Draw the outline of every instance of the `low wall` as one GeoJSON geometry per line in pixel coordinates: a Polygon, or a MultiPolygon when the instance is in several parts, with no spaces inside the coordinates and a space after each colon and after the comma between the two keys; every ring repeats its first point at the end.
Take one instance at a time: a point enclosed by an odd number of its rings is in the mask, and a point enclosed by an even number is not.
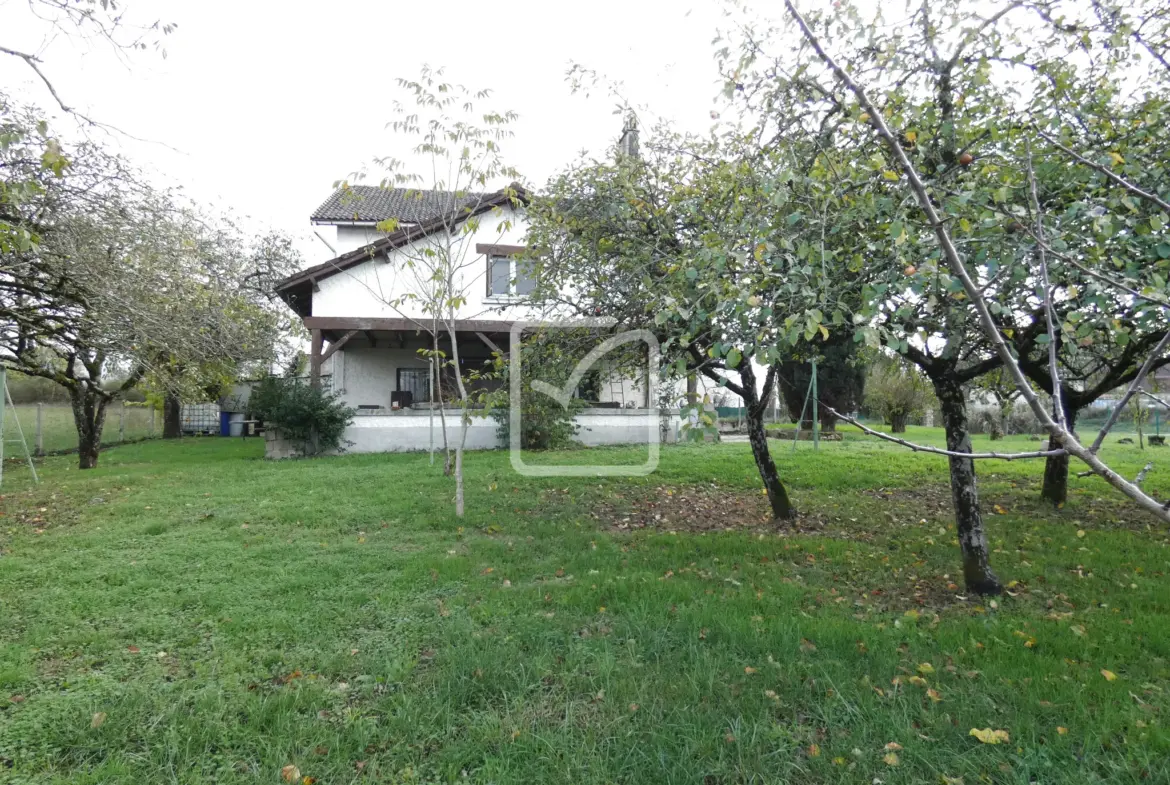
{"type": "Polygon", "coordinates": [[[294,442],[285,438],[279,429],[268,428],[264,430],[265,448],[265,458],[272,460],[278,460],[303,457],[302,446],[300,442],[294,442]]]}
{"type": "MultiPolygon", "coordinates": [[[[358,414],[347,428],[344,436],[347,452],[363,453],[417,451],[430,449],[432,441],[431,412],[424,410],[407,410],[388,414],[358,414]]],[[[579,428],[576,440],[587,446],[596,446],[645,443],[651,427],[656,436],[666,442],[677,441],[680,424],[678,414],[669,416],[664,439],[661,428],[662,418],[657,410],[638,409],[604,410],[584,411],[575,417],[579,428]]],[[[497,421],[493,417],[473,416],[468,432],[466,446],[472,450],[495,449],[507,447],[499,437],[497,421]]],[[[445,410],[448,440],[453,443],[460,437],[460,410],[445,410]]],[[[437,410],[433,419],[434,444],[437,449],[442,445],[442,424],[437,410]]]]}

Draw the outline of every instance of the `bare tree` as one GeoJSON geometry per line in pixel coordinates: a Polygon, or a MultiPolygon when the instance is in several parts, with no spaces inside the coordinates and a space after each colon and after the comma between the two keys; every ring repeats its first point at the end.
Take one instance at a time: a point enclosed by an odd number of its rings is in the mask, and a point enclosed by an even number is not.
{"type": "Polygon", "coordinates": [[[473,384],[479,373],[464,363],[459,346],[460,321],[480,315],[469,310],[471,286],[484,286],[482,259],[475,245],[505,236],[513,227],[510,211],[522,205],[527,195],[515,181],[519,174],[504,162],[500,143],[511,136],[515,113],[478,110],[476,105],[490,98],[490,94],[445,81],[443,70],[424,67],[418,80],[398,79],[398,86],[409,95],[406,103],[396,101],[391,129],[409,142],[410,162],[391,156],[375,160],[387,173],[380,186],[405,189],[407,198],[426,202],[432,215],[419,225],[400,226],[396,218],[381,222],[377,228],[396,238],[395,265],[366,284],[375,297],[430,337],[430,348],[420,351],[435,370],[434,388],[438,401],[446,457],[445,471],[454,473],[456,515],[462,517],[465,509],[463,462],[473,405],[479,397],[473,384]],[[448,443],[443,383],[454,388],[448,392],[460,406],[459,431],[452,451],[448,443]],[[501,189],[492,187],[503,181],[513,183],[501,189]]]}

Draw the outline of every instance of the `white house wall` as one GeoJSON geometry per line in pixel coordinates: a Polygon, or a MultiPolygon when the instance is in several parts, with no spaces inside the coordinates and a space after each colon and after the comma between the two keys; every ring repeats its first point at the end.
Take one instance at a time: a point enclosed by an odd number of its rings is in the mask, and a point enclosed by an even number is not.
{"type": "Polygon", "coordinates": [[[342,400],[349,406],[374,405],[390,409],[390,393],[395,388],[398,367],[426,367],[426,363],[409,351],[378,347],[346,350],[338,353],[343,356],[344,376],[339,385],[342,400]]]}
{"type": "MultiPolygon", "coordinates": [[[[423,294],[426,288],[418,283],[406,262],[412,257],[418,257],[425,248],[445,241],[433,234],[401,249],[391,250],[388,262],[385,256],[370,260],[319,281],[319,291],[313,292],[312,315],[316,317],[421,318],[427,315],[419,302],[404,301],[399,309],[388,304],[399,301],[408,294],[423,294]]],[[[457,237],[454,254],[464,262],[459,287],[468,300],[456,313],[456,319],[508,319],[525,318],[527,310],[508,300],[492,299],[487,296],[487,256],[475,252],[476,244],[523,245],[527,226],[522,216],[514,208],[508,207],[480,215],[478,231],[457,237]]],[[[357,239],[359,227],[338,227],[339,242],[342,234],[357,239]]]]}
{"type": "Polygon", "coordinates": [[[335,239],[332,244],[337,256],[369,244],[385,236],[385,233],[377,231],[373,226],[350,226],[338,225],[336,229],[335,239]]]}

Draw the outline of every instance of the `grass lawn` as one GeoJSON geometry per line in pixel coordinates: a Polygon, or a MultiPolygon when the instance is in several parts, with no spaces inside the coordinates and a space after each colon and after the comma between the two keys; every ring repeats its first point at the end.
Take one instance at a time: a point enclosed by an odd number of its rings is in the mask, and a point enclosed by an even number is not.
{"type": "MultiPolygon", "coordinates": [[[[804,515],[794,530],[767,524],[758,480],[746,443],[664,448],[659,472],[642,479],[523,479],[512,473],[504,453],[469,454],[467,519],[453,518],[450,481],[422,455],[352,456],[275,464],[263,461],[258,440],[200,439],[135,444],[106,451],[97,470],[80,473],[69,456],[46,460],[43,485],[26,491],[21,468],[6,466],[0,523],[0,783],[402,782],[567,783],[1170,783],[1170,536],[1094,478],[1073,479],[1070,503],[1058,513],[1038,505],[1039,463],[981,463],[981,488],[998,571],[1011,591],[993,603],[962,595],[942,460],[851,435],[841,443],[774,443],[780,469],[804,515]],[[1004,743],[982,744],[971,729],[1005,730],[1004,743]]],[[[1113,438],[1104,455],[1130,476],[1155,459],[1145,487],[1170,497],[1170,451],[1118,446],[1113,438]]],[[[589,450],[588,457],[637,462],[636,450],[589,450]]],[[[1030,450],[1037,443],[1014,437],[997,446],[1030,450]]],[[[570,462],[583,454],[569,451],[543,458],[570,462]]],[[[941,433],[918,431],[913,437],[941,443],[941,433]]]]}

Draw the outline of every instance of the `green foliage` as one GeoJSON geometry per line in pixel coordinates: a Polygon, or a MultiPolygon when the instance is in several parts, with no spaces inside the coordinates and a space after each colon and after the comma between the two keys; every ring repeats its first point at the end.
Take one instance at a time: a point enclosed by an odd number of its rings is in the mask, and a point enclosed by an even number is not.
{"type": "MultiPolygon", "coordinates": [[[[867,367],[862,355],[866,348],[854,340],[852,331],[838,330],[831,333],[828,340],[801,341],[789,351],[780,365],[778,373],[779,389],[793,423],[800,418],[812,378],[811,359],[817,359],[817,399],[845,415],[855,411],[862,402],[865,388],[867,367]]],[[[822,405],[818,410],[820,425],[827,430],[834,430],[837,418],[822,405]]],[[[811,425],[812,403],[810,398],[803,425],[811,425]]]]}
{"type": "Polygon", "coordinates": [[[927,410],[935,406],[936,402],[931,383],[920,370],[908,362],[882,354],[871,366],[865,392],[865,406],[870,412],[883,418],[885,422],[892,425],[895,432],[904,432],[909,419],[922,416],[927,410]]]}
{"type": "Polygon", "coordinates": [[[304,454],[310,455],[335,449],[342,450],[344,430],[352,420],[355,410],[341,403],[337,394],[290,379],[269,376],[262,380],[252,391],[249,402],[252,412],[265,423],[266,427],[275,427],[288,439],[302,443],[304,454]]]}
{"type": "MultiPolygon", "coordinates": [[[[575,395],[566,407],[548,394],[532,389],[531,382],[537,378],[559,389],[568,382],[580,357],[573,340],[557,331],[551,334],[537,333],[525,337],[519,350],[526,370],[521,373],[521,447],[527,450],[561,449],[573,446],[578,427],[575,421],[576,414],[586,407],[585,401],[575,395]]],[[[510,373],[513,366],[496,357],[497,374],[504,379],[503,387],[488,394],[489,408],[498,425],[498,432],[503,443],[510,443],[511,412],[510,401],[510,373]]],[[[597,374],[587,374],[581,384],[596,383],[597,374]]]]}
{"type": "Polygon", "coordinates": [[[47,124],[32,107],[20,107],[13,104],[5,93],[0,92],[0,254],[25,253],[35,250],[40,240],[39,229],[22,219],[26,205],[43,194],[47,182],[62,175],[69,164],[58,141],[49,135],[47,124]]]}

